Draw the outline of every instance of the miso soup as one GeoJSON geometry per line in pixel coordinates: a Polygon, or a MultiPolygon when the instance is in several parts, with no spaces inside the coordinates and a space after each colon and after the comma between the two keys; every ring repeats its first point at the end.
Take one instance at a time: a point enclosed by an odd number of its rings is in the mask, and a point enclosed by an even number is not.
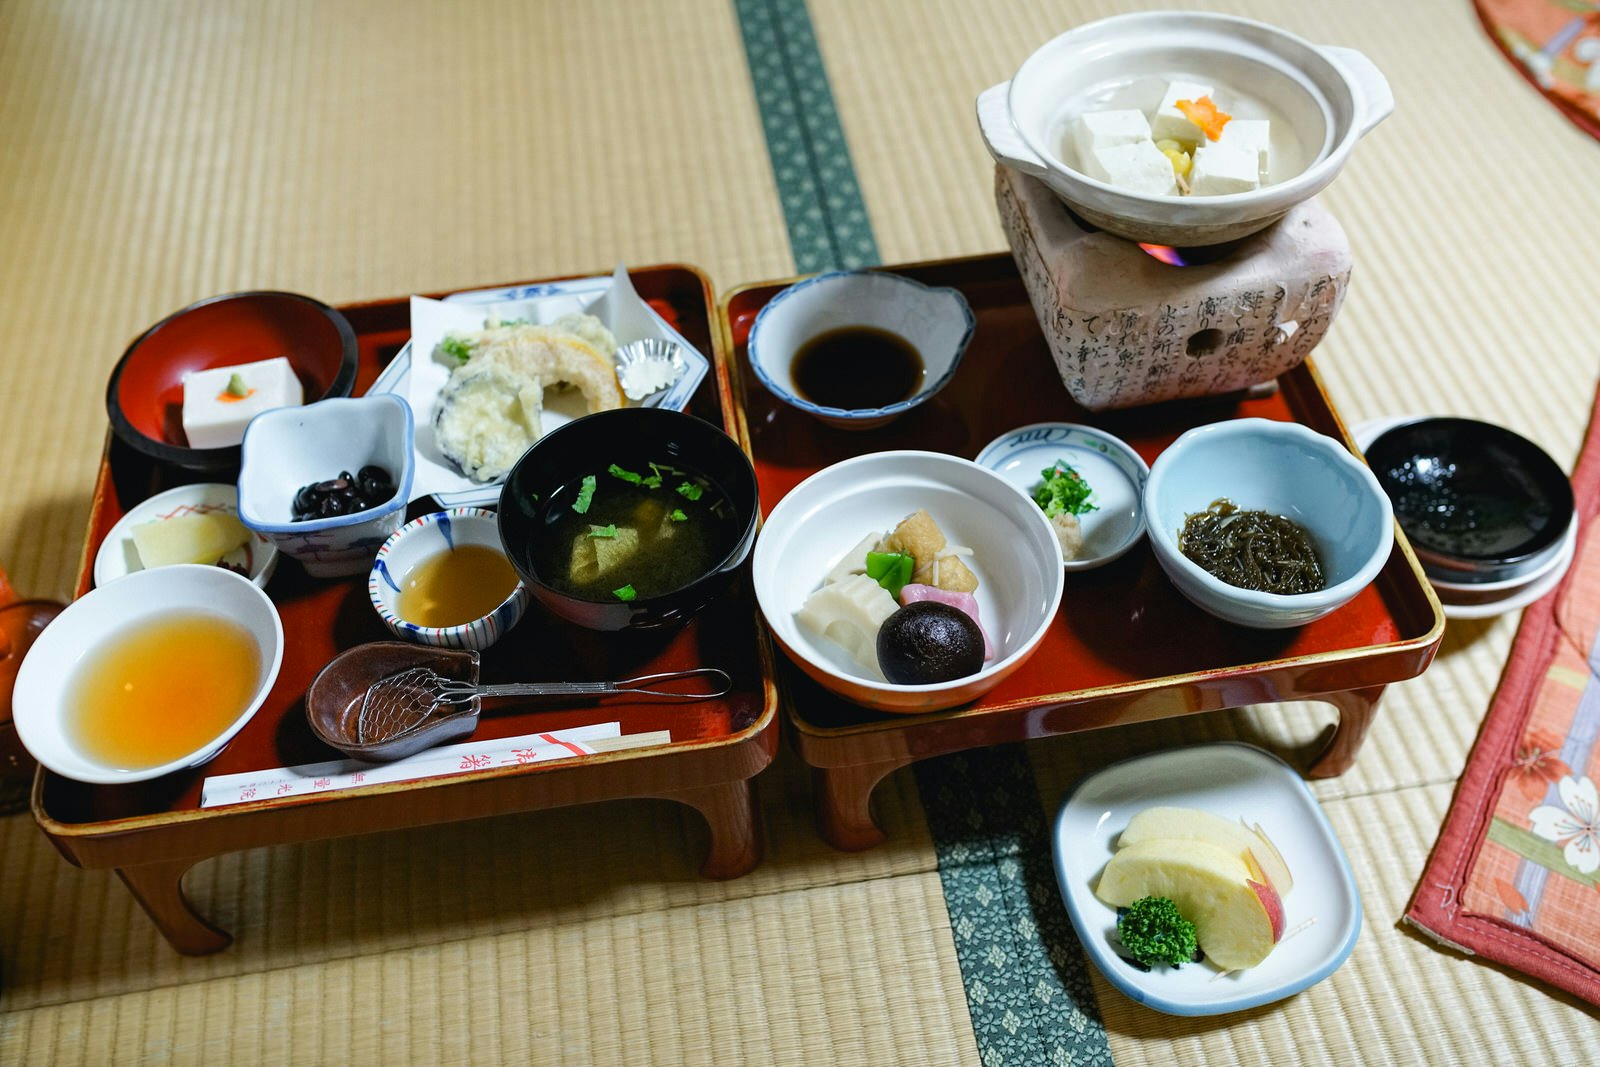
{"type": "Polygon", "coordinates": [[[627,601],[661,596],[690,584],[721,562],[733,548],[738,534],[735,511],[727,494],[712,480],[681,465],[646,461],[614,464],[565,485],[546,501],[539,518],[540,534],[531,552],[536,573],[547,585],[578,598],[596,601],[627,601]]]}

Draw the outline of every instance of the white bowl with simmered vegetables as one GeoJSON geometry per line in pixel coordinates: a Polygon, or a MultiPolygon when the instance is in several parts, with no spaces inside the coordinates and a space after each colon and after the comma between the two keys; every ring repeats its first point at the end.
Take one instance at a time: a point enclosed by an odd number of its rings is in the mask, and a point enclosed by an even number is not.
{"type": "Polygon", "coordinates": [[[1392,507],[1369,468],[1342,443],[1299,424],[1252,418],[1210,424],[1187,431],[1157,457],[1145,487],[1144,502],[1150,544],[1164,572],[1186,599],[1219,618],[1243,626],[1271,629],[1297,627],[1327,615],[1350,601],[1371,583],[1391,555],[1394,525],[1392,507]]]}
{"type": "Polygon", "coordinates": [[[791,490],[766,517],[753,554],[752,576],[758,602],[776,642],[812,679],[843,698],[880,711],[906,713],[932,711],[969,703],[995,687],[1032,655],[1055,618],[1065,584],[1058,542],[1045,513],[997,474],[969,460],[937,452],[897,451],[870,453],[824,468],[791,490]]]}

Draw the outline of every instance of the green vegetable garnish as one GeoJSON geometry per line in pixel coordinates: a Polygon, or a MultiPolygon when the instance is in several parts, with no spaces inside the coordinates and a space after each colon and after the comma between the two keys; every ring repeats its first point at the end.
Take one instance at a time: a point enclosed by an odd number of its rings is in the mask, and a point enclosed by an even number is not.
{"type": "Polygon", "coordinates": [[[613,594],[621,601],[631,601],[635,599],[637,595],[635,588],[631,584],[627,584],[617,589],[613,590],[613,594]]]}
{"type": "Polygon", "coordinates": [[[459,363],[466,363],[472,355],[471,347],[463,338],[452,335],[448,335],[439,344],[439,349],[447,356],[459,363]]]}
{"type": "Polygon", "coordinates": [[[233,397],[242,398],[249,395],[251,391],[241,374],[233,373],[230,378],[224,392],[233,397]]]}
{"type": "Polygon", "coordinates": [[[687,520],[687,516],[682,509],[674,509],[670,514],[670,519],[675,522],[682,522],[687,520]]]}
{"type": "Polygon", "coordinates": [[[1059,460],[1054,466],[1040,472],[1044,482],[1033,492],[1033,499],[1051,519],[1062,514],[1079,515],[1098,508],[1090,500],[1092,488],[1075,469],[1059,460]]]}
{"type": "Polygon", "coordinates": [[[662,485],[663,481],[662,467],[655,463],[649,463],[652,473],[650,476],[643,479],[642,484],[646,487],[652,489],[658,488],[662,485]]]}
{"type": "Polygon", "coordinates": [[[703,494],[703,489],[700,485],[686,481],[678,486],[676,491],[681,495],[691,501],[698,501],[703,494]]]}
{"type": "Polygon", "coordinates": [[[640,474],[625,469],[616,464],[611,464],[608,468],[608,473],[617,478],[631,484],[641,484],[644,480],[640,474]]]}
{"type": "Polygon", "coordinates": [[[1180,914],[1177,905],[1170,898],[1150,896],[1136,900],[1119,915],[1117,924],[1118,938],[1137,962],[1147,967],[1165,963],[1175,968],[1194,960],[1198,949],[1195,925],[1180,914]]]}
{"type": "Polygon", "coordinates": [[[609,524],[605,526],[591,526],[588,536],[592,538],[600,538],[613,539],[617,537],[618,531],[615,524],[609,524]]]}
{"type": "Polygon", "coordinates": [[[915,559],[910,554],[886,552],[868,552],[866,558],[866,574],[897,599],[904,586],[910,582],[915,566],[915,559]]]}
{"type": "Polygon", "coordinates": [[[577,497],[572,505],[572,509],[579,514],[585,514],[589,509],[596,488],[597,480],[595,476],[589,475],[583,478],[577,497]]]}
{"type": "Polygon", "coordinates": [[[486,318],[484,324],[486,329],[520,326],[521,325],[531,325],[531,321],[526,318],[505,319],[495,318],[486,318]]]}

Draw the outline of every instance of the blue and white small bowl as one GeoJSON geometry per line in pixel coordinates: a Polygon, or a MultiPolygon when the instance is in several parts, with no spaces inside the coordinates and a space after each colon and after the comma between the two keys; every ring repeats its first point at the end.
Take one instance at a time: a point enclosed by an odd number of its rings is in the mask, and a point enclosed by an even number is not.
{"type": "Polygon", "coordinates": [[[975,328],[975,318],[964,296],[955,289],[930,287],[900,275],[877,272],[832,272],[802,280],[777,293],[758,313],[749,335],[748,354],[751,367],[764,387],[784,402],[839,428],[861,430],[879,427],[931,398],[951,382],[975,328]],[[872,327],[901,336],[917,350],[925,367],[922,385],[912,397],[881,407],[856,409],[822,406],[798,395],[791,368],[796,354],[813,337],[842,327],[872,327]]]}
{"type": "Polygon", "coordinates": [[[414,422],[409,404],[401,396],[383,394],[320,401],[306,406],[274,409],[256,416],[247,427],[242,446],[242,462],[238,484],[238,512],[242,524],[267,537],[282,552],[300,561],[312,576],[329,577],[357,574],[368,569],[378,548],[402,524],[414,477],[414,422]],[[388,470],[397,489],[393,497],[376,506],[348,515],[300,521],[292,520],[293,499],[302,486],[336,477],[342,470],[354,473],[371,464],[388,470]]]}
{"type": "Polygon", "coordinates": [[[368,579],[368,592],[373,606],[391,631],[405,640],[444,648],[482,650],[492,645],[521,620],[532,596],[523,582],[519,580],[510,594],[486,616],[463,624],[445,627],[425,627],[405,619],[399,613],[399,597],[410,572],[429,558],[464,545],[483,546],[505,554],[495,513],[484,508],[458,507],[416,518],[391,535],[378,551],[368,579]]]}
{"type": "Polygon", "coordinates": [[[1189,429],[1156,458],[1145,486],[1144,501],[1149,540],[1158,562],[1176,588],[1193,603],[1222,620],[1248,627],[1278,629],[1300,626],[1327,615],[1351,600],[1378,575],[1391,554],[1394,532],[1393,508],[1371,470],[1339,441],[1299,424],[1247,417],[1189,429]],[[1327,584],[1318,592],[1286,595],[1243,589],[1221,581],[1182,554],[1177,543],[1188,514],[1203,512],[1215,501],[1226,498],[1243,510],[1262,510],[1293,520],[1310,534],[1327,584]]]}

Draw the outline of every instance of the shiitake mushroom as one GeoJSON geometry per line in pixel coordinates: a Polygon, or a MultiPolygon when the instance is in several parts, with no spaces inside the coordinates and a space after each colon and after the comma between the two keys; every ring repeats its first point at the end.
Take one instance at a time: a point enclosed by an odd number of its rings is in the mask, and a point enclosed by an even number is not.
{"type": "Polygon", "coordinates": [[[935,601],[918,601],[899,608],[884,621],[878,632],[876,646],[879,665],[886,679],[894,684],[929,684],[949,681],[975,674],[982,669],[984,658],[984,638],[978,624],[966,613],[950,605],[935,601]]]}

